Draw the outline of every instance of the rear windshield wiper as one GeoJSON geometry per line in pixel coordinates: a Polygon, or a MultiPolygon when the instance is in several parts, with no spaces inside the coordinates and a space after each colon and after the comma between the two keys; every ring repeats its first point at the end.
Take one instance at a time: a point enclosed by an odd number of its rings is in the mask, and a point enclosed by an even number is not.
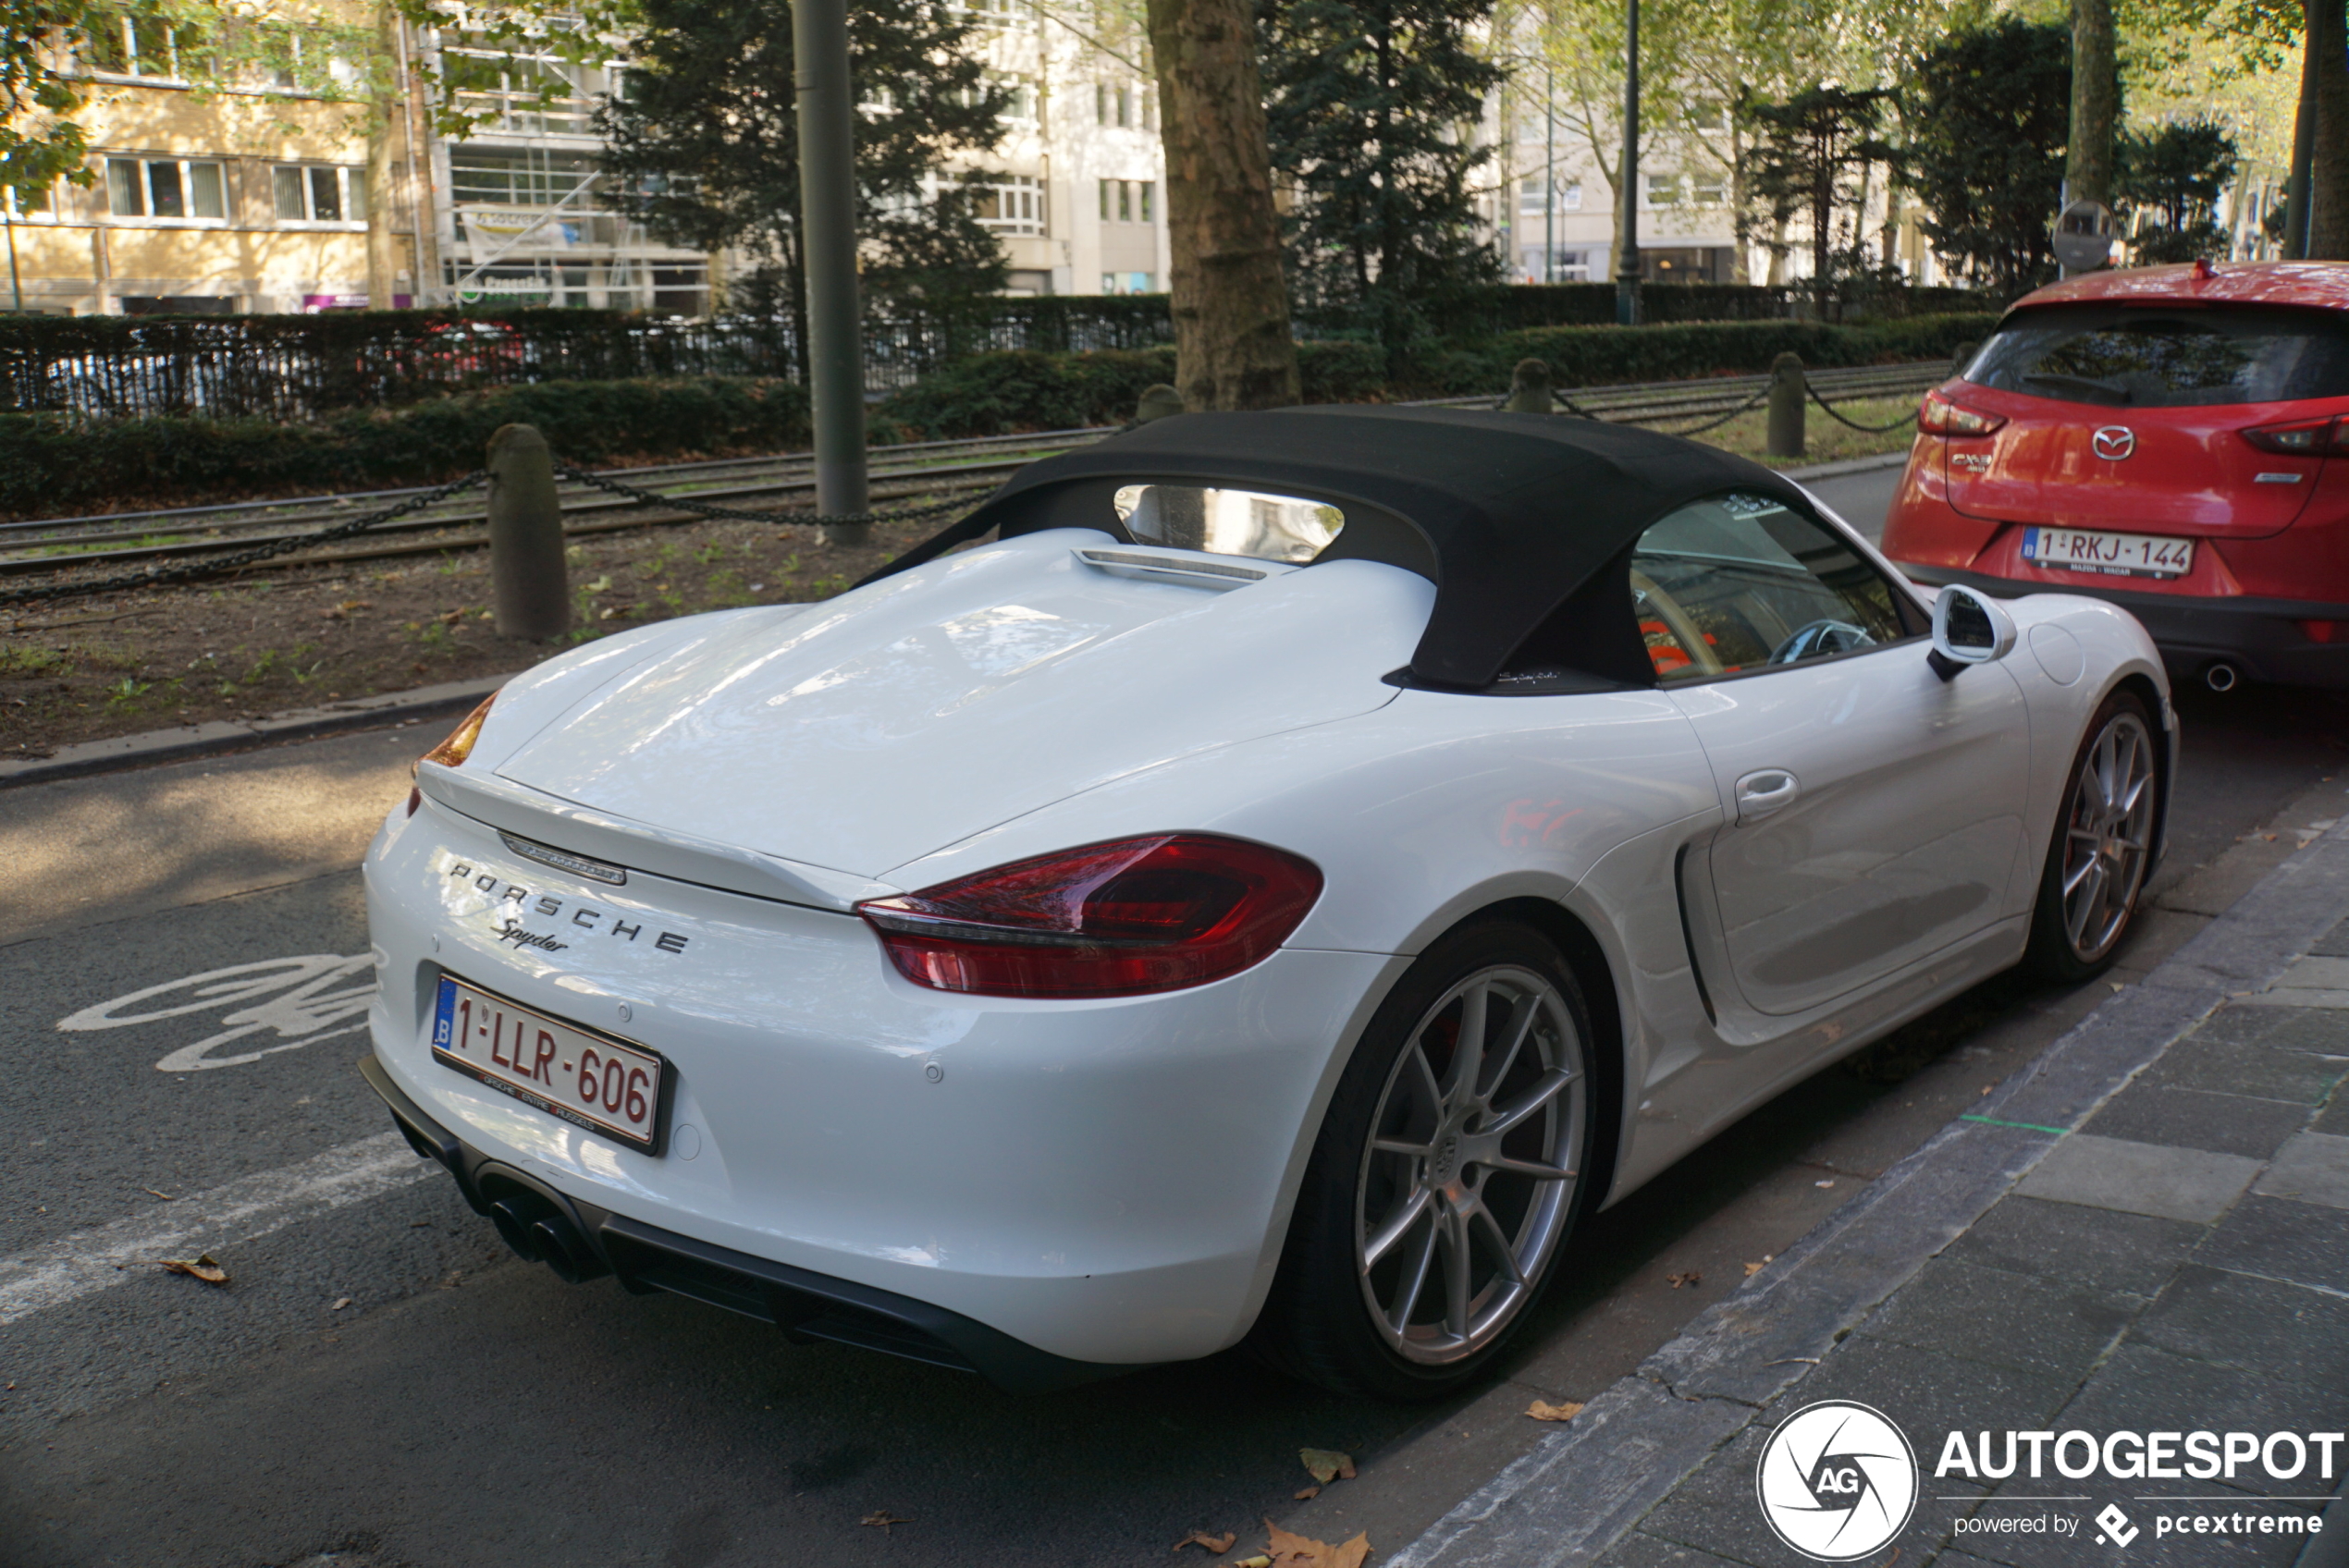
{"type": "Polygon", "coordinates": [[[2069,391],[2078,395],[2084,400],[2121,406],[2133,401],[2133,393],[2128,389],[2085,378],[2058,374],[2026,373],[2020,378],[2026,383],[2046,386],[2060,391],[2069,391]]]}

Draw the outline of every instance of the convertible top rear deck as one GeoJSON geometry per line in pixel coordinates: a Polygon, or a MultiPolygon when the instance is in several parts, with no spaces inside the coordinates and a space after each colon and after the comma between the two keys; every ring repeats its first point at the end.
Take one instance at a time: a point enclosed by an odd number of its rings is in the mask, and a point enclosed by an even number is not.
{"type": "MultiPolygon", "coordinates": [[[[1689,501],[1731,488],[1767,496],[1808,516],[1814,510],[1798,487],[1760,464],[1675,436],[1568,417],[1451,410],[1336,406],[1169,417],[1024,469],[975,512],[875,575],[885,577],[997,529],[1006,538],[1051,528],[1083,526],[1129,539],[1111,501],[1117,486],[1155,481],[1244,486],[1332,501],[1347,512],[1346,531],[1315,559],[1374,558],[1418,572],[1438,583],[1437,600],[1408,668],[1415,680],[1450,687],[1486,688],[1568,601],[1586,589],[1625,604],[1629,550],[1651,523],[1689,501]]],[[[1544,655],[1621,684],[1653,685],[1654,670],[1621,614],[1575,618],[1588,626],[1547,628],[1544,655]]]]}

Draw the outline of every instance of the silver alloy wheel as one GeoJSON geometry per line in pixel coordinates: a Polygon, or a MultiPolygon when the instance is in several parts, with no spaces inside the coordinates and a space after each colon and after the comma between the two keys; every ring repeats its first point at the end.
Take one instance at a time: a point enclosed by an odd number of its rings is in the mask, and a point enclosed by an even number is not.
{"type": "Polygon", "coordinates": [[[1515,1318],[1567,1229],[1579,1182],[1587,1073],[1583,1042],[1565,998],[1551,980],[1520,966],[1496,964],[1456,983],[1420,1020],[1384,1086],[1359,1175],[1355,1207],[1358,1270],[1373,1319],[1391,1346],[1410,1361],[1430,1365],[1455,1363],[1491,1343],[1515,1318]]]}
{"type": "Polygon", "coordinates": [[[2073,957],[2084,963],[2102,960],[2125,929],[2145,874],[2155,803],[2153,747],[2149,729],[2137,713],[2116,712],[2087,747],[2071,797],[2064,839],[2061,888],[2065,937],[2073,957]]]}

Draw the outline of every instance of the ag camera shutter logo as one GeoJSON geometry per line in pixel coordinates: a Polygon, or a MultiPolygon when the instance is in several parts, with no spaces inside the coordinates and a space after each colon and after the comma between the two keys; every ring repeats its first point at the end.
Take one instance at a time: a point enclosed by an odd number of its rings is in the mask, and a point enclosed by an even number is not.
{"type": "Polygon", "coordinates": [[[1784,1544],[1814,1562],[1843,1562],[1872,1554],[1892,1540],[1906,1525],[1918,1498],[1919,1470],[1906,1436],[1882,1413],[1855,1402],[1826,1401],[1804,1407],[1781,1423],[1765,1445],[1756,1474],[1757,1499],[1766,1521],[1784,1544]]]}

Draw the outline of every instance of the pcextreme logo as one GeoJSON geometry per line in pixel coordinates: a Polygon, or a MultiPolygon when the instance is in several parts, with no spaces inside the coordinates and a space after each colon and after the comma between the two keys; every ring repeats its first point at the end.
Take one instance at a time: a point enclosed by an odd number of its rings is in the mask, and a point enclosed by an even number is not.
{"type": "Polygon", "coordinates": [[[1918,1498],[1919,1471],[1912,1447],[1902,1431],[1879,1411],[1857,1403],[1826,1400],[1802,1408],[1780,1424],[1766,1442],[1756,1469],[1757,1497],[1765,1519],[1781,1540],[1806,1558],[1827,1562],[1849,1562],[1879,1550],[1905,1528],[1918,1498]]]}

